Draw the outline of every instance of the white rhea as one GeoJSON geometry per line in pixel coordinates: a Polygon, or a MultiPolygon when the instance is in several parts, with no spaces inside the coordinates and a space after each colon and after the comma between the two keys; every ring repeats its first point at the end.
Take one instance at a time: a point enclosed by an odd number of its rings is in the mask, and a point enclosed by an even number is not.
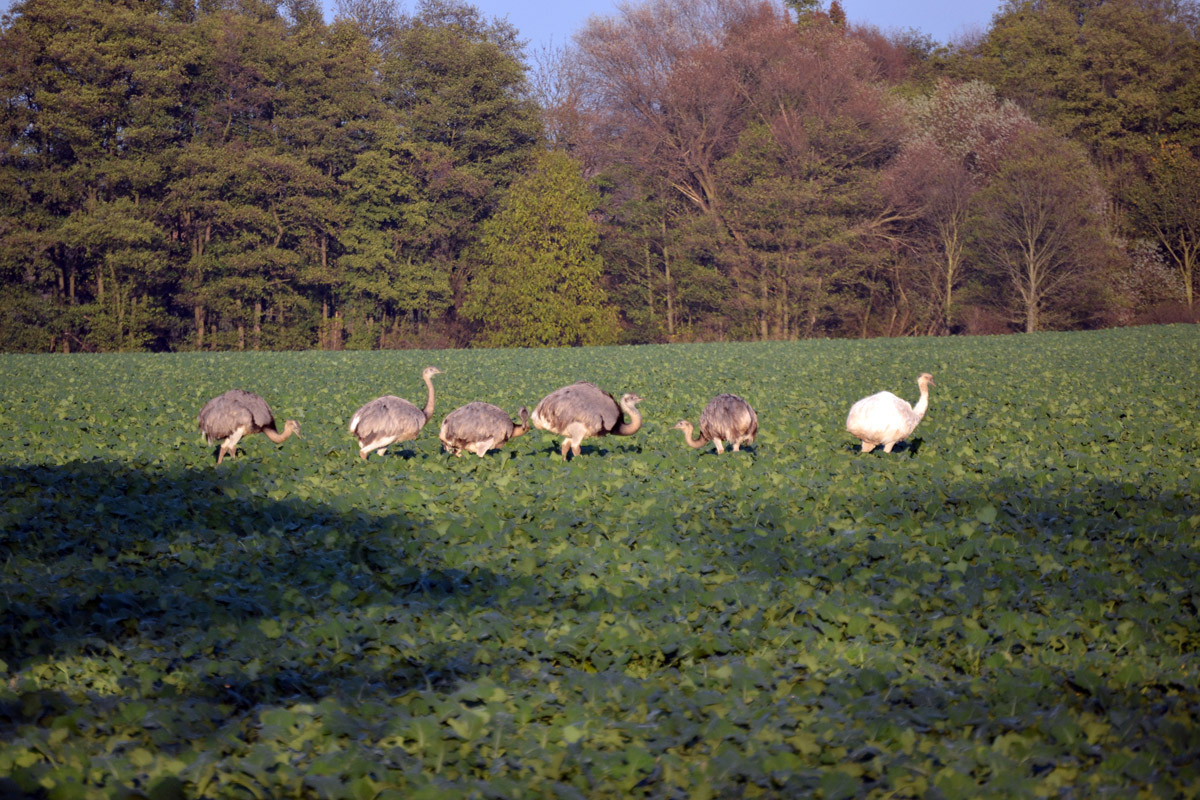
{"type": "Polygon", "coordinates": [[[422,427],[433,415],[435,399],[432,377],[442,372],[432,365],[423,370],[422,377],[427,387],[427,401],[423,410],[407,400],[393,395],[380,397],[365,404],[355,412],[348,429],[357,439],[360,445],[359,456],[365,461],[371,452],[376,451],[381,455],[385,454],[387,447],[395,442],[415,439],[422,427]]]}
{"type": "Polygon", "coordinates": [[[848,432],[861,440],[862,452],[869,452],[881,445],[884,451],[890,453],[894,445],[908,437],[921,421],[928,407],[929,394],[928,386],[935,385],[931,373],[922,373],[917,380],[920,391],[920,397],[915,407],[896,395],[885,391],[864,398],[853,404],[848,415],[846,426],[848,432]]]}
{"type": "Polygon", "coordinates": [[[752,444],[758,431],[758,420],[755,412],[748,402],[738,395],[722,393],[716,396],[707,404],[699,419],[700,440],[692,439],[693,426],[688,420],[682,420],[673,427],[683,431],[685,442],[693,448],[703,447],[707,442],[712,441],[718,453],[724,453],[724,442],[728,442],[734,452],[739,451],[741,444],[752,444]]]}
{"type": "Polygon", "coordinates": [[[611,434],[624,436],[631,435],[639,430],[642,424],[642,417],[635,405],[643,400],[640,396],[630,393],[623,394],[619,403],[611,395],[590,382],[578,382],[556,390],[545,397],[535,407],[531,419],[536,427],[565,437],[560,448],[564,460],[570,453],[577,458],[580,454],[580,443],[585,438],[611,434]],[[623,414],[628,414],[630,422],[624,423],[623,414]]]}
{"type": "Polygon", "coordinates": [[[281,444],[294,434],[299,438],[300,428],[297,420],[290,419],[285,422],[283,431],[279,433],[271,408],[261,396],[244,390],[234,389],[209,400],[198,414],[198,426],[209,444],[224,439],[217,453],[217,465],[221,464],[225,454],[235,457],[238,442],[245,436],[261,432],[277,444],[281,444]]]}

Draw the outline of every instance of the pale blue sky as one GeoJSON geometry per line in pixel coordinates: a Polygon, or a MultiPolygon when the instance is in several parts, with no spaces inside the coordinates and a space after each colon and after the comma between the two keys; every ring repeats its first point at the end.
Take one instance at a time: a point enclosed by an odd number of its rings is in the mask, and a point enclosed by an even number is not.
{"type": "MultiPolygon", "coordinates": [[[[924,0],[908,3],[891,0],[840,0],[850,23],[871,23],[882,30],[915,28],[944,44],[971,30],[985,31],[1002,0],[924,0]]],[[[485,0],[474,0],[473,4],[489,17],[506,17],[534,47],[551,42],[556,45],[568,44],[572,34],[581,28],[591,14],[604,16],[616,13],[617,0],[485,0]]],[[[415,9],[415,0],[400,0],[402,9],[409,10],[415,9]]],[[[322,0],[327,8],[327,16],[332,17],[333,0],[322,0]]],[[[823,5],[828,6],[828,0],[823,0],[823,5]]]]}
{"type": "MultiPolygon", "coordinates": [[[[923,0],[913,3],[905,3],[892,0],[841,0],[851,23],[870,23],[884,30],[914,28],[929,35],[938,43],[946,43],[974,30],[985,31],[1002,0],[923,0]]],[[[535,49],[542,44],[565,45],[591,15],[607,15],[615,13],[617,0],[478,0],[473,3],[488,17],[507,17],[535,49]]],[[[335,0],[322,0],[331,19],[335,0]]],[[[0,0],[0,11],[7,12],[14,0],[0,0]]],[[[410,10],[416,5],[412,0],[399,0],[403,9],[410,10]]]]}

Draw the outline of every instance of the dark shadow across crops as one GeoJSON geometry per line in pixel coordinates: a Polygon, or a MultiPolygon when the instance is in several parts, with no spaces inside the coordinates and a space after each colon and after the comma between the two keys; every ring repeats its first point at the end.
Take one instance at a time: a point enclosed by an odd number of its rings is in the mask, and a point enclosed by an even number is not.
{"type": "Polygon", "coordinates": [[[223,626],[240,626],[290,613],[316,617],[333,613],[351,613],[364,602],[355,583],[370,587],[375,604],[415,598],[432,606],[455,596],[485,596],[499,579],[488,570],[465,571],[442,566],[435,552],[406,553],[401,543],[412,523],[396,513],[379,518],[309,500],[267,498],[253,494],[232,470],[141,470],[112,462],[90,461],[60,466],[0,467],[0,497],[4,497],[4,523],[0,538],[0,559],[27,565],[19,585],[5,587],[6,607],[0,640],[10,670],[36,658],[74,653],[105,653],[109,645],[121,648],[148,641],[185,644],[189,637],[223,626]]]}

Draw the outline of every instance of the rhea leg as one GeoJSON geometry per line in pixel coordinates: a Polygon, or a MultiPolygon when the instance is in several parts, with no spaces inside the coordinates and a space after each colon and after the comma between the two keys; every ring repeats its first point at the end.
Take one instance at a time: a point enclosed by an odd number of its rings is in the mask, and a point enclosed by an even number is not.
{"type": "Polygon", "coordinates": [[[869,453],[874,449],[876,445],[865,440],[862,440],[861,449],[863,453],[869,453]]]}
{"type": "Polygon", "coordinates": [[[238,428],[228,437],[225,440],[218,451],[217,465],[221,464],[224,456],[227,452],[232,457],[236,457],[236,449],[237,445],[244,433],[244,429],[238,428]]]}
{"type": "Polygon", "coordinates": [[[720,454],[724,452],[724,446],[722,440],[719,438],[714,438],[713,440],[717,453],[720,454]]]}
{"type": "Polygon", "coordinates": [[[386,437],[361,445],[360,448],[360,458],[365,461],[372,451],[377,451],[381,455],[385,455],[387,446],[395,441],[395,437],[386,437]]]}
{"type": "Polygon", "coordinates": [[[568,447],[575,457],[579,456],[581,451],[580,444],[587,434],[586,428],[580,423],[576,422],[571,424],[565,429],[564,433],[567,437],[564,441],[562,447],[562,453],[564,460],[566,460],[568,447]]]}

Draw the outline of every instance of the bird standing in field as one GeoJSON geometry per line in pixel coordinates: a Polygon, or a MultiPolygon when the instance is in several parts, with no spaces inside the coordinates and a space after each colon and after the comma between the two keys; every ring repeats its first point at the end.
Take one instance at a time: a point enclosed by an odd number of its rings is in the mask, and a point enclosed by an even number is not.
{"type": "Polygon", "coordinates": [[[724,442],[729,442],[734,453],[739,451],[741,445],[753,443],[758,429],[757,415],[751,405],[738,395],[724,393],[716,396],[707,404],[699,419],[700,440],[692,439],[693,425],[687,420],[681,420],[674,427],[683,431],[685,441],[691,448],[700,448],[710,441],[714,442],[717,453],[724,453],[724,442]]]}
{"type": "Polygon", "coordinates": [[[508,440],[525,434],[530,428],[528,423],[529,411],[525,406],[519,410],[520,425],[514,425],[507,412],[493,404],[476,401],[457,408],[445,417],[440,428],[439,437],[446,451],[460,457],[464,450],[474,453],[482,459],[488,450],[498,447],[508,440]]]}
{"type": "Polygon", "coordinates": [[[281,444],[294,434],[299,438],[300,426],[293,418],[286,421],[282,433],[278,431],[272,411],[266,401],[259,395],[239,389],[234,389],[211,399],[203,406],[198,416],[198,426],[209,444],[224,439],[217,453],[217,465],[221,463],[225,454],[235,457],[237,445],[243,436],[261,432],[277,444],[281,444]]]}
{"type": "Polygon", "coordinates": [[[442,372],[432,365],[423,370],[422,377],[427,387],[427,401],[423,410],[409,401],[393,395],[382,396],[365,404],[355,412],[349,426],[349,431],[357,438],[360,445],[359,455],[364,461],[373,450],[384,455],[387,447],[395,442],[415,439],[422,427],[433,415],[435,399],[432,377],[442,372]]]}
{"type": "Polygon", "coordinates": [[[643,399],[634,393],[623,394],[619,403],[611,395],[590,382],[579,382],[556,390],[545,397],[535,407],[531,419],[536,427],[565,437],[561,446],[562,457],[566,460],[569,451],[577,458],[580,454],[580,443],[584,438],[609,434],[627,436],[637,432],[642,424],[642,417],[635,405],[643,399]],[[625,423],[622,414],[629,414],[630,421],[625,423]]]}
{"type": "Polygon", "coordinates": [[[853,404],[847,418],[846,427],[849,433],[861,440],[862,452],[869,452],[882,444],[884,452],[891,452],[894,445],[908,437],[925,415],[928,405],[929,395],[928,386],[935,385],[931,373],[922,373],[917,379],[920,395],[917,405],[913,407],[906,401],[887,391],[881,392],[862,399],[853,404]]]}

